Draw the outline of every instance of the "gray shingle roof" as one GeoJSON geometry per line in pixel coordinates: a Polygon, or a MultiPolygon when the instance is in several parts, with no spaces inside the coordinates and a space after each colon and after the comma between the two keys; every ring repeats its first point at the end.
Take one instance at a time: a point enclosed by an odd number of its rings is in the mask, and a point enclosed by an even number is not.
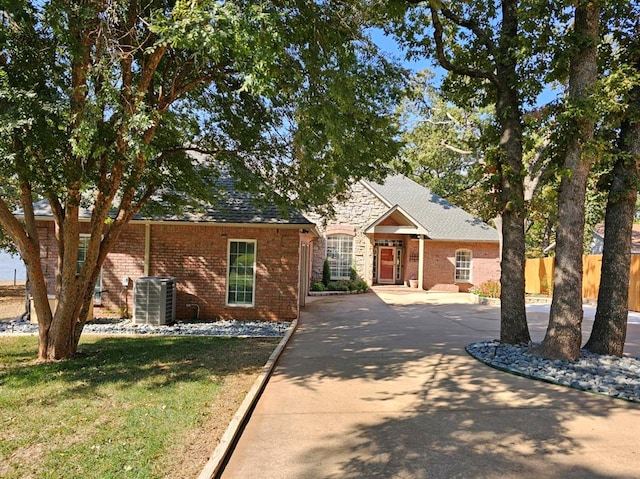
{"type": "MultiPolygon", "coordinates": [[[[224,194],[215,204],[202,204],[200,208],[192,208],[186,207],[175,213],[166,212],[146,215],[139,214],[134,217],[134,221],[164,221],[239,224],[305,225],[311,226],[314,224],[298,211],[290,207],[284,215],[274,203],[252,201],[251,194],[234,189],[234,180],[226,175],[218,180],[218,185],[224,194]]],[[[48,201],[42,200],[34,204],[35,213],[37,217],[52,217],[48,201]]],[[[80,212],[80,218],[87,219],[91,218],[91,210],[84,208],[80,212]]],[[[20,216],[21,211],[15,213],[20,216]]]]}
{"type": "Polygon", "coordinates": [[[397,205],[405,211],[427,231],[429,238],[437,240],[492,241],[498,242],[499,238],[497,230],[458,207],[453,205],[444,199],[433,193],[427,188],[402,175],[388,176],[383,185],[372,182],[363,182],[390,207],[397,205]]]}
{"type": "Polygon", "coordinates": [[[155,219],[166,221],[179,221],[248,224],[293,224],[310,225],[314,224],[297,210],[289,207],[284,214],[273,202],[256,201],[250,193],[239,191],[235,188],[233,179],[228,176],[223,176],[218,181],[218,186],[225,194],[215,204],[203,205],[204,211],[184,210],[177,214],[165,214],[155,219]]]}

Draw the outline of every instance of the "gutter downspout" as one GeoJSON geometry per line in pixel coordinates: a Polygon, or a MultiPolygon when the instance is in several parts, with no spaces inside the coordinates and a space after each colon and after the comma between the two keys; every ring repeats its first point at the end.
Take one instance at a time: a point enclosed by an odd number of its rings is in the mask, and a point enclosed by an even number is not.
{"type": "Polygon", "coordinates": [[[151,236],[151,224],[146,222],[145,227],[145,239],[144,262],[144,270],[143,274],[145,277],[149,276],[150,268],[150,258],[151,236]]]}
{"type": "Polygon", "coordinates": [[[418,289],[423,290],[424,280],[423,276],[424,274],[424,235],[419,235],[419,253],[418,276],[418,289]]]}

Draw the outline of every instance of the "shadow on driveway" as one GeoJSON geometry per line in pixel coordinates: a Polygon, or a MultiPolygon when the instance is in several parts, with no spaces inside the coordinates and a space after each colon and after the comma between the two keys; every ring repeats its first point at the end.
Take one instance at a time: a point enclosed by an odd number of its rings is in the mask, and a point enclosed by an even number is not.
{"type": "Polygon", "coordinates": [[[449,478],[637,478],[640,458],[636,450],[636,431],[640,430],[640,409],[635,405],[506,374],[490,368],[469,357],[463,349],[468,343],[496,337],[500,328],[498,307],[451,303],[448,298],[399,294],[387,289],[373,294],[327,297],[310,302],[301,319],[299,329],[283,354],[222,476],[226,478],[449,478]]]}

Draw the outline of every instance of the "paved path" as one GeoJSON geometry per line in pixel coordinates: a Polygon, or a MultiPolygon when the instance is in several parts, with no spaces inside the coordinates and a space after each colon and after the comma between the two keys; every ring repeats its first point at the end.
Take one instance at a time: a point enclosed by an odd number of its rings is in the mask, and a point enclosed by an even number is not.
{"type": "MultiPolygon", "coordinates": [[[[621,479],[640,478],[640,409],[638,405],[510,375],[485,366],[465,354],[464,346],[473,341],[495,338],[498,334],[498,307],[450,303],[451,297],[414,292],[407,289],[377,289],[377,294],[327,297],[310,303],[301,319],[299,329],[285,350],[222,476],[231,479],[479,478],[616,478],[621,479]]],[[[531,318],[533,336],[545,334],[540,311],[531,318]]],[[[629,325],[634,348],[639,344],[640,325],[629,325]]]]}

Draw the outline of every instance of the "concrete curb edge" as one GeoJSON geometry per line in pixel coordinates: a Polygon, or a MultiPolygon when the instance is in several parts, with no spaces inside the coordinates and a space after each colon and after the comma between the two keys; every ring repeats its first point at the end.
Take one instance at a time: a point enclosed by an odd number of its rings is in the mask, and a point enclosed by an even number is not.
{"type": "Polygon", "coordinates": [[[233,450],[234,445],[239,436],[239,434],[249,417],[251,412],[262,393],[276,365],[277,361],[297,328],[299,319],[295,319],[289,327],[286,333],[263,367],[262,371],[248,392],[240,406],[231,420],[219,442],[197,479],[215,479],[221,471],[222,467],[233,450]]]}

